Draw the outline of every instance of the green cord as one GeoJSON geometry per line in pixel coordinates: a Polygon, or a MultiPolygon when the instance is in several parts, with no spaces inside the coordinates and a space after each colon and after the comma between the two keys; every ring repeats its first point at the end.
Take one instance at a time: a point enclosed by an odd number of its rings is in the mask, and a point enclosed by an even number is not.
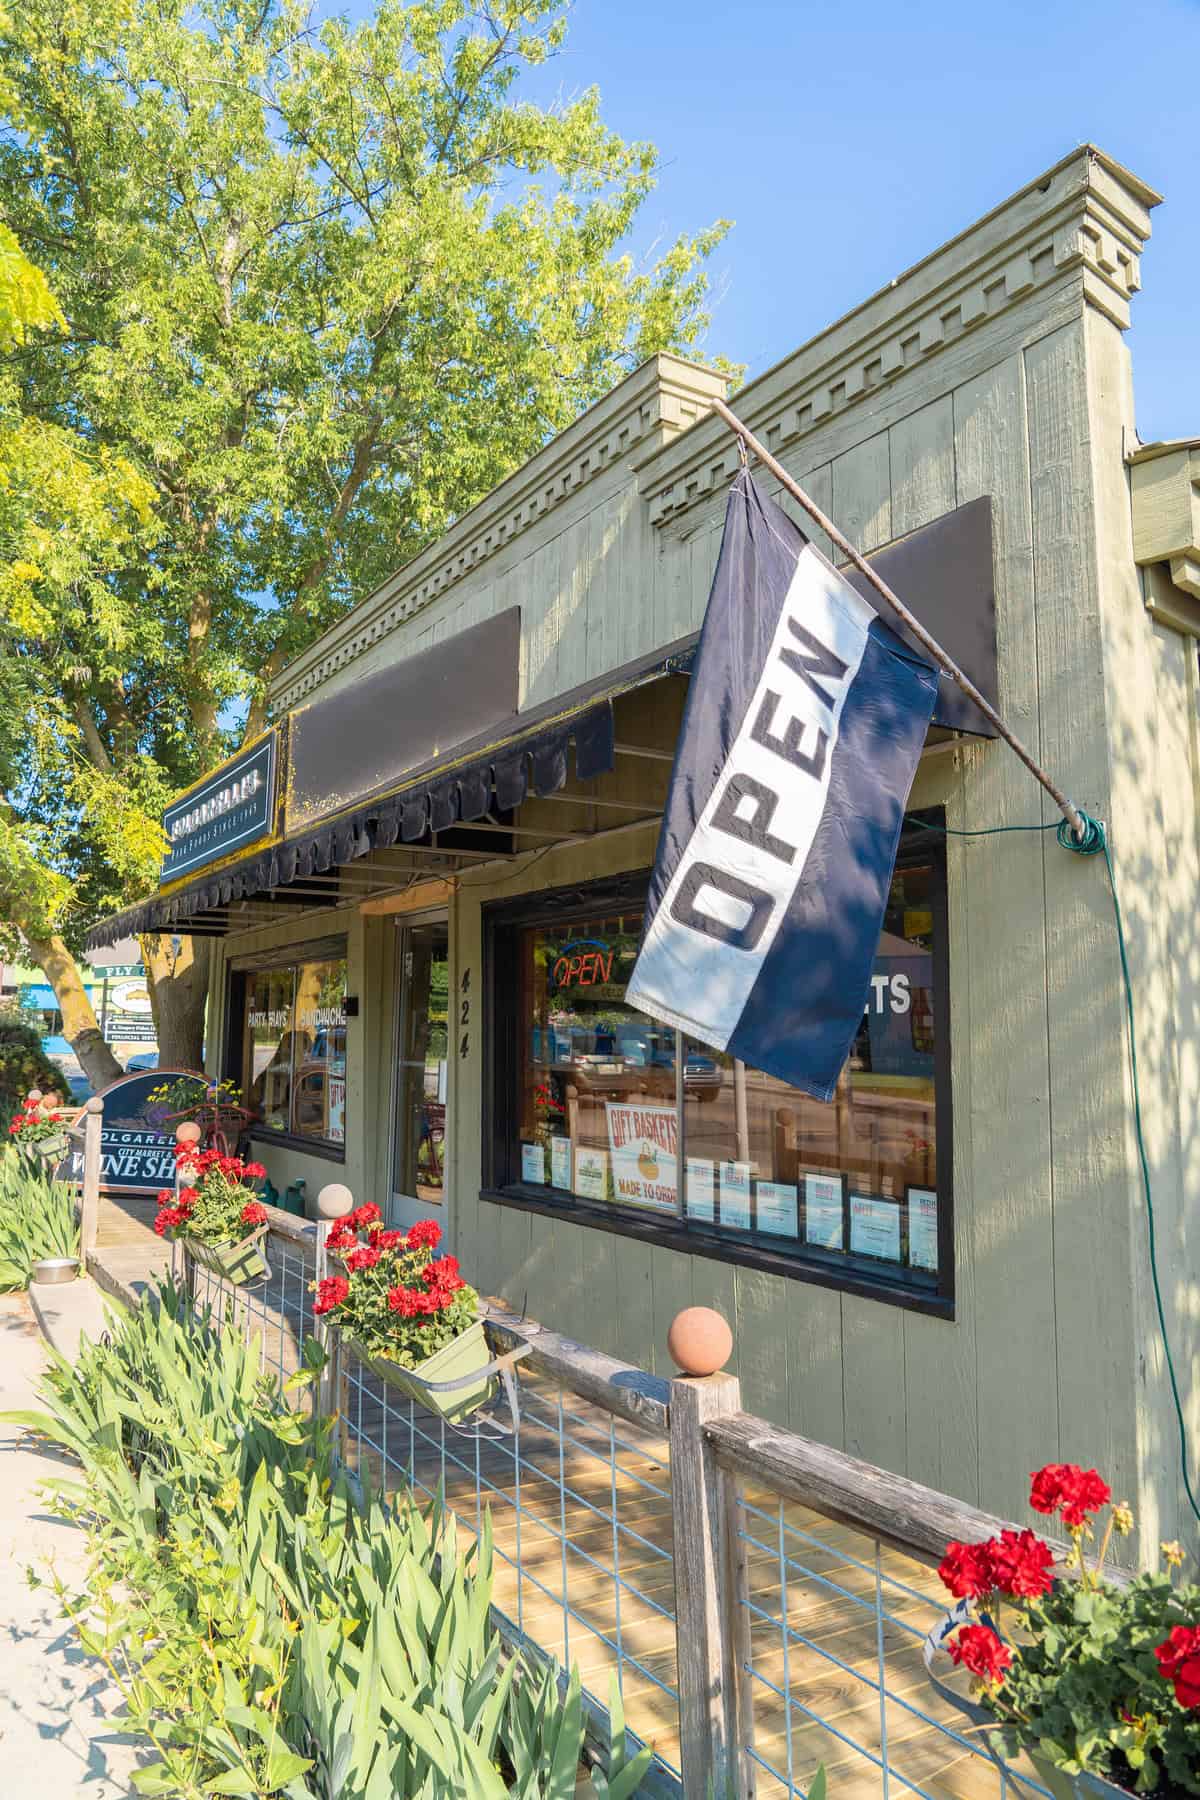
{"type": "Polygon", "coordinates": [[[1200,1510],[1190,1480],[1187,1429],[1169,1337],[1158,1269],[1156,1230],[1151,1180],[1142,1122],[1133,994],[1122,916],[1105,826],[1080,809],[1085,829],[1083,839],[1077,839],[1067,820],[1048,825],[1019,825],[963,829],[927,824],[926,828],[957,836],[984,836],[1016,831],[1037,832],[1056,830],[1059,844],[1074,853],[1087,856],[1103,854],[1112,898],[1128,1023],[1135,1131],[1148,1226],[1149,1260],[1158,1319],[1179,1433],[1181,1474],[1187,1500],[1196,1519],[1200,1522],[1200,1510]]]}

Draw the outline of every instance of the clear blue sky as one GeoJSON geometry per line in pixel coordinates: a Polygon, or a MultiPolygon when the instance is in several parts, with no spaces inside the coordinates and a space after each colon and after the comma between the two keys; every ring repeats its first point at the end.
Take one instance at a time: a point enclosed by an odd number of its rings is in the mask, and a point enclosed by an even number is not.
{"type": "Polygon", "coordinates": [[[608,122],[625,136],[655,140],[667,166],[645,213],[635,250],[725,215],[736,225],[713,263],[721,294],[706,348],[747,364],[753,377],[1085,140],[1095,142],[1166,196],[1155,212],[1130,332],[1139,428],[1143,440],[1200,434],[1200,0],[1005,0],[984,8],[970,0],[815,5],[812,0],[741,0],[741,4],[692,4],[685,0],[576,0],[565,52],[532,79],[537,99],[598,85],[608,122]]]}

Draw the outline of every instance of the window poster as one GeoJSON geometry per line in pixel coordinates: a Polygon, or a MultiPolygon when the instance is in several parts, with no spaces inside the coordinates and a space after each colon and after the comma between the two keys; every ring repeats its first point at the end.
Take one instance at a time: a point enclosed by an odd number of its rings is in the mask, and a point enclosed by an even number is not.
{"type": "Polygon", "coordinates": [[[613,1196],[618,1203],[646,1206],[674,1213],[677,1203],[677,1112],[673,1106],[606,1102],[607,1125],[612,1162],[613,1196]]]}
{"type": "Polygon", "coordinates": [[[688,1157],[686,1161],[686,1181],[687,1211],[690,1216],[709,1222],[715,1219],[715,1169],[712,1159],[688,1157]]]}
{"type": "Polygon", "coordinates": [[[798,1234],[798,1192],[795,1185],[758,1181],[755,1191],[757,1228],[761,1231],[795,1238],[798,1234]]]}
{"type": "Polygon", "coordinates": [[[346,1083],[344,1072],[329,1075],[328,1088],[329,1099],[328,1107],[327,1134],[330,1140],[343,1143],[345,1136],[345,1117],[346,1083]]]}
{"type": "Polygon", "coordinates": [[[924,1269],[936,1273],[938,1268],[938,1238],[937,1197],[934,1191],[908,1188],[908,1228],[909,1262],[912,1267],[924,1269]]]}
{"type": "Polygon", "coordinates": [[[808,1243],[831,1250],[844,1251],[843,1191],[841,1178],[817,1174],[805,1174],[805,1238],[808,1243]]]}
{"type": "Polygon", "coordinates": [[[742,1162],[723,1162],[720,1166],[720,1221],[723,1226],[749,1230],[751,1222],[750,1209],[750,1164],[742,1162]]]}
{"type": "Polygon", "coordinates": [[[581,1147],[576,1153],[575,1168],[575,1192],[582,1198],[598,1202],[607,1202],[612,1198],[609,1174],[607,1151],[581,1147]]]}
{"type": "Polygon", "coordinates": [[[543,1146],[538,1143],[521,1143],[521,1169],[522,1179],[525,1183],[545,1185],[545,1158],[543,1146]]]}
{"type": "Polygon", "coordinates": [[[850,1252],[898,1263],[901,1256],[900,1207],[897,1202],[853,1193],[850,1198],[850,1252]]]}
{"type": "Polygon", "coordinates": [[[555,1188],[570,1191],[571,1187],[572,1147],[570,1138],[561,1136],[552,1136],[550,1140],[551,1184],[555,1188]]]}

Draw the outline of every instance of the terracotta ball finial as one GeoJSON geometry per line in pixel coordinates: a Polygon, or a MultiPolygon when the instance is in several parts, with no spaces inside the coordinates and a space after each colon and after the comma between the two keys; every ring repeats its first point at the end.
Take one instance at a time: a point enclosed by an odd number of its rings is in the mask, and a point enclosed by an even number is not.
{"type": "Polygon", "coordinates": [[[724,1368],[732,1352],[733,1342],[729,1324],[717,1311],[705,1307],[688,1307],[677,1314],[668,1331],[667,1346],[669,1356],[683,1375],[704,1376],[713,1374],[724,1368]]]}
{"type": "Polygon", "coordinates": [[[320,1218],[330,1220],[341,1218],[354,1209],[353,1195],[348,1187],[339,1183],[331,1183],[323,1187],[317,1195],[316,1206],[320,1218]]]}
{"type": "Polygon", "coordinates": [[[181,1145],[194,1145],[198,1143],[202,1135],[201,1127],[193,1121],[183,1121],[176,1127],[175,1134],[177,1142],[181,1145]]]}

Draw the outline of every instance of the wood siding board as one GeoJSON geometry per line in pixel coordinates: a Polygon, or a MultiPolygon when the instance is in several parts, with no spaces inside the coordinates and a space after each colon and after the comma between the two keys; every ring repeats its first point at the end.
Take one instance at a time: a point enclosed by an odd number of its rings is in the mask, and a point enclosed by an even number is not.
{"type": "MultiPolygon", "coordinates": [[[[1088,474],[1094,501],[1095,530],[1082,535],[1094,554],[1105,688],[1104,708],[1110,788],[1111,852],[1122,903],[1135,1002],[1143,1127],[1159,1215],[1168,1241],[1182,1200],[1173,965],[1185,964],[1195,940],[1195,867],[1186,896],[1173,889],[1170,867],[1188,866],[1187,848],[1168,827],[1166,790],[1158,775],[1165,731],[1182,716],[1161,684],[1153,621],[1145,611],[1138,572],[1132,561],[1129,477],[1123,458],[1135,421],[1128,351],[1120,331],[1098,314],[1085,318],[1088,474]]],[[[1123,1033],[1124,1008],[1111,903],[1103,877],[1096,944],[1113,979],[1102,988],[1102,1002],[1109,1001],[1110,1057],[1097,1067],[1113,1117],[1108,1158],[1114,1240],[1109,1253],[1109,1281],[1130,1303],[1110,1316],[1104,1358],[1092,1380],[1117,1382],[1122,1401],[1112,1408],[1114,1452],[1113,1479],[1125,1491],[1135,1472],[1139,1485],[1136,1504],[1143,1554],[1153,1559],[1156,1544],[1179,1515],[1178,1440],[1164,1367],[1138,1408],[1134,1374],[1145,1344],[1153,1367],[1158,1349],[1149,1265],[1149,1241],[1132,1118],[1132,1092],[1123,1033]]],[[[1165,1305],[1174,1311],[1182,1271],[1167,1252],[1162,1274],[1165,1305]]]]}
{"type": "Polygon", "coordinates": [[[892,539],[889,440],[887,432],[878,432],[835,459],[832,464],[832,520],[861,552],[867,552],[892,539]]]}
{"type": "MultiPolygon", "coordinates": [[[[845,1448],[848,1453],[901,1475],[907,1474],[906,1405],[904,1341],[904,1313],[899,1309],[847,1294],[842,1296],[843,1379],[845,1414],[845,1448]]],[[[917,1403],[940,1404],[940,1396],[936,1393],[914,1397],[917,1403]]]]}
{"type": "Polygon", "coordinates": [[[956,506],[956,489],[953,396],[948,392],[890,427],[889,436],[893,536],[899,536],[912,531],[951,511],[956,506]]]}
{"type": "Polygon", "coordinates": [[[617,1350],[613,1351],[634,1366],[652,1372],[654,1340],[653,1282],[651,1260],[664,1252],[641,1245],[632,1239],[617,1237],[612,1240],[614,1273],[620,1302],[620,1327],[617,1350]]]}
{"type": "Polygon", "coordinates": [[[786,1426],[792,1431],[813,1441],[841,1449],[845,1446],[844,1379],[842,1365],[842,1296],[834,1290],[791,1284],[782,1325],[787,1337],[788,1378],[786,1426]]]}
{"type": "MultiPolygon", "coordinates": [[[[950,840],[952,995],[957,998],[963,973],[969,985],[966,1020],[953,1016],[956,1173],[968,1152],[973,1173],[965,1209],[955,1208],[959,1279],[970,1283],[956,1310],[963,1329],[953,1339],[958,1392],[975,1391],[979,1491],[1000,1509],[1016,1513],[1024,1505],[1026,1472],[1055,1456],[1058,1439],[1050,1167],[1051,1156],[1042,847],[1036,833],[950,840]]],[[[1036,753],[1040,742],[1028,450],[1023,368],[1015,355],[954,391],[956,493],[960,504],[987,493],[992,495],[1001,709],[1036,753]]],[[[1006,745],[975,747],[966,755],[959,810],[948,822],[962,829],[1039,821],[1039,789],[1006,745]]]]}
{"type": "MultiPolygon", "coordinates": [[[[1065,1459],[1093,1462],[1121,1486],[1132,1478],[1130,1200],[1120,976],[1113,936],[1112,908],[1102,866],[1068,855],[1051,838],[1044,844],[1053,1253],[1060,1452],[1065,1459]]],[[[1081,804],[1108,814],[1109,786],[1103,635],[1093,539],[1096,526],[1091,482],[1085,334],[1082,321],[1039,342],[1026,355],[1036,586],[1036,640],[1040,682],[1043,761],[1081,804]]]]}
{"type": "Polygon", "coordinates": [[[620,661],[622,590],[622,510],[620,497],[614,497],[590,514],[590,566],[587,599],[587,622],[585,679],[593,679],[618,666],[620,661]]]}
{"type": "MultiPolygon", "coordinates": [[[[1188,1241],[1189,1196],[1200,1191],[1200,1139],[1193,1124],[1200,1087],[1197,1065],[1200,1025],[1197,1009],[1200,945],[1197,941],[1195,896],[1199,866],[1192,770],[1197,719],[1192,676],[1197,657],[1193,640],[1157,625],[1152,628],[1150,650],[1154,670],[1156,763],[1152,783],[1161,824],[1160,844],[1174,847],[1163,865],[1156,930],[1160,974],[1154,1003],[1138,1011],[1139,1060],[1149,1048],[1150,1060],[1141,1064],[1142,1079],[1162,1082],[1164,1148],[1153,1164],[1158,1252],[1170,1274],[1163,1295],[1189,1432],[1195,1442],[1198,1430],[1195,1323],[1199,1291],[1188,1241]],[[1161,1037],[1155,1069],[1155,1036],[1161,1037]]],[[[1190,1518],[1181,1483],[1156,1481],[1153,1477],[1178,1465],[1177,1423],[1166,1401],[1166,1373],[1158,1339],[1145,1230],[1134,1226],[1134,1262],[1141,1336],[1147,1351],[1137,1358],[1140,1512],[1146,1539],[1183,1538],[1190,1518]]]]}
{"type": "Polygon", "coordinates": [[[795,1295],[795,1284],[760,1271],[739,1267],[735,1273],[736,1338],[738,1345],[738,1365],[744,1408],[783,1425],[788,1418],[789,1338],[786,1323],[795,1295]]]}
{"type": "Polygon", "coordinates": [[[654,567],[655,533],[649,522],[648,509],[631,486],[620,498],[620,602],[618,644],[618,660],[622,665],[655,649],[654,567]]]}

